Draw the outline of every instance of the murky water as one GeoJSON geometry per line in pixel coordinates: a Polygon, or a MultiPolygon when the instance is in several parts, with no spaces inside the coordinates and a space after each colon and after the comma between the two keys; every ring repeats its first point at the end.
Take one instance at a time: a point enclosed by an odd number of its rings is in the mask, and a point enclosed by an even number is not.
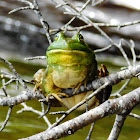
{"type": "MultiPolygon", "coordinates": [[[[14,140],[20,138],[27,137],[32,135],[43,131],[47,129],[47,125],[42,118],[40,119],[39,120],[38,115],[31,112],[24,112],[20,114],[16,114],[18,113],[16,112],[22,108],[21,104],[13,107],[13,110],[9,121],[6,127],[0,134],[0,140],[7,140],[9,139],[14,140]]],[[[93,131],[91,140],[106,140],[112,128],[113,122],[114,124],[115,115],[112,116],[108,117],[107,117],[101,120],[97,121],[93,131]]],[[[140,121],[134,118],[128,117],[125,122],[121,133],[119,137],[119,140],[133,140],[131,139],[136,140],[140,137],[140,121]]],[[[25,63],[11,60],[13,61],[11,61],[15,68],[16,68],[17,72],[21,74],[21,76],[27,79],[32,79],[33,74],[39,69],[43,67],[44,67],[44,65],[38,64],[37,65],[29,63],[25,63]]],[[[88,126],[78,131],[73,135],[67,137],[61,138],[64,140],[69,140],[74,139],[81,140],[85,139],[87,135],[90,128],[90,126],[88,126]]],[[[135,77],[129,84],[127,89],[124,90],[123,93],[124,94],[134,89],[139,86],[139,82],[135,77]]],[[[109,62],[99,62],[99,64],[102,63],[106,64],[107,67],[108,65],[109,70],[111,73],[117,71],[119,71],[120,66],[115,64],[108,61],[109,62]]],[[[5,119],[7,111],[8,111],[8,107],[0,107],[0,125],[3,125],[2,124],[5,119]]],[[[34,109],[41,110],[41,108],[40,103],[36,100],[32,100],[34,101],[29,101],[28,100],[27,105],[32,106],[34,109]]],[[[15,96],[20,93],[22,89],[18,89],[20,90],[15,92],[15,88],[13,83],[11,86],[10,84],[8,91],[11,95],[11,96],[15,96]]],[[[82,112],[72,112],[65,120],[65,121],[73,118],[79,115],[82,112]]],[[[51,115],[48,114],[47,116],[49,120],[51,123],[55,122],[56,118],[56,117],[60,117],[60,115],[55,116],[51,115]]],[[[113,89],[112,93],[113,93],[118,90],[124,82],[122,82],[112,87],[114,88],[113,89]]],[[[140,114],[140,105],[134,108],[132,112],[135,113],[140,114]]],[[[65,108],[52,108],[51,111],[65,110],[65,108]]],[[[4,64],[0,63],[1,68],[5,66],[4,64]]],[[[33,88],[32,85],[31,88],[33,88]]]]}

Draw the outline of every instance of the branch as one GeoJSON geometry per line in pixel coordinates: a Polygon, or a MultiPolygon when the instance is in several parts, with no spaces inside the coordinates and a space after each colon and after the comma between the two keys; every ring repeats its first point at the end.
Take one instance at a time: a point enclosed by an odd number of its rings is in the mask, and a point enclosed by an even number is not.
{"type": "Polygon", "coordinates": [[[6,60],[0,57],[0,61],[5,62],[3,63],[7,64],[14,74],[20,83],[26,90],[27,92],[28,90],[28,89],[25,83],[24,81],[23,83],[23,80],[20,76],[16,71],[12,64],[6,60]]]}
{"type": "Polygon", "coordinates": [[[17,8],[9,12],[9,14],[19,11],[24,10],[33,10],[37,15],[39,19],[41,24],[43,27],[45,31],[46,36],[49,42],[50,45],[52,43],[49,32],[49,24],[44,20],[42,15],[39,9],[39,4],[38,6],[37,0],[33,0],[33,3],[29,2],[31,1],[25,0],[17,0],[27,5],[29,6],[21,7],[17,8]]]}
{"type": "Polygon", "coordinates": [[[140,120],[140,115],[135,114],[131,113],[128,115],[130,116],[139,120],[140,120]]]}
{"type": "MultiPolygon", "coordinates": [[[[82,86],[77,91],[75,94],[77,94],[88,91],[98,89],[98,88],[106,83],[109,83],[110,87],[112,85],[114,85],[122,81],[123,80],[129,79],[134,77],[140,73],[140,65],[135,66],[137,67],[132,67],[128,69],[112,74],[109,75],[109,76],[98,79],[95,80],[88,84],[87,85],[86,87],[82,86]]],[[[0,106],[7,106],[16,105],[29,100],[36,99],[36,98],[38,99],[42,99],[45,97],[41,94],[37,94],[30,92],[26,91],[26,92],[27,93],[23,94],[13,97],[8,97],[0,98],[0,106]]],[[[64,92],[70,96],[73,96],[73,91],[74,93],[75,89],[67,89],[62,92],[64,92]]]]}
{"type": "Polygon", "coordinates": [[[112,128],[111,132],[108,139],[106,140],[117,140],[123,126],[125,119],[126,119],[126,115],[116,115],[115,124],[114,122],[113,129],[112,128]]]}
{"type": "Polygon", "coordinates": [[[107,101],[95,108],[73,119],[63,123],[64,124],[60,124],[60,125],[53,128],[32,136],[31,137],[20,139],[23,140],[35,140],[33,139],[43,140],[48,139],[46,140],[58,139],[65,136],[75,133],[78,130],[90,124],[91,123],[103,118],[112,114],[116,114],[123,115],[129,110],[129,111],[133,109],[139,102],[140,104],[140,88],[138,88],[125,95],[120,97],[121,98],[107,100],[107,101]]]}
{"type": "Polygon", "coordinates": [[[6,97],[0,98],[0,106],[11,106],[19,104],[33,99],[43,99],[44,97],[42,94],[38,95],[40,94],[36,94],[31,92],[26,92],[26,93],[13,97],[6,97]]]}
{"type": "MultiPolygon", "coordinates": [[[[21,105],[25,108],[20,109],[22,110],[17,111],[17,113],[21,113],[25,111],[29,111],[35,113],[39,115],[43,115],[44,114],[40,111],[36,110],[31,107],[27,106],[25,103],[21,103],[21,105]]],[[[43,116],[44,121],[47,123],[48,127],[52,126],[51,125],[51,124],[46,116],[43,116]]]]}
{"type": "MultiPolygon", "coordinates": [[[[122,81],[123,80],[130,79],[134,77],[140,73],[140,65],[138,65],[134,67],[129,67],[128,69],[115,73],[109,75],[105,77],[101,78],[95,80],[90,83],[88,83],[86,87],[82,86],[78,89],[80,90],[77,90],[75,94],[77,94],[88,91],[98,89],[98,88],[106,83],[109,83],[110,86],[114,85],[122,81]]],[[[69,96],[73,96],[72,93],[74,93],[75,89],[68,89],[61,91],[63,92],[69,95],[69,96]]]]}
{"type": "Polygon", "coordinates": [[[29,61],[30,60],[43,59],[43,60],[46,59],[46,56],[34,56],[36,57],[32,57],[24,58],[24,60],[29,61]]]}
{"type": "Polygon", "coordinates": [[[6,118],[0,130],[0,132],[4,129],[10,117],[12,110],[13,106],[10,106],[10,108],[8,110],[6,118]]]}

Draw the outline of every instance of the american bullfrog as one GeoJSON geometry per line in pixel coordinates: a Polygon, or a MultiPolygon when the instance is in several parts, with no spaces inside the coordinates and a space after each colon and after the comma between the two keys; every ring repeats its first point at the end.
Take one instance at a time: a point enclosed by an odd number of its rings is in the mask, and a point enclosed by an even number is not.
{"type": "MultiPolygon", "coordinates": [[[[62,105],[68,108],[70,108],[75,105],[82,100],[87,96],[93,92],[93,91],[82,93],[78,95],[74,95],[73,97],[63,98],[61,98],[57,95],[67,96],[66,94],[61,92],[63,89],[72,88],[78,88],[80,85],[85,84],[93,80],[98,77],[97,62],[94,53],[84,41],[83,35],[79,34],[79,33],[71,37],[66,37],[65,34],[60,32],[60,33],[56,34],[55,36],[55,40],[48,48],[46,52],[47,60],[47,66],[46,70],[42,69],[37,72],[34,76],[34,77],[42,91],[45,96],[49,97],[50,95],[55,97],[62,105]]],[[[94,96],[88,103],[89,108],[90,107],[99,105],[100,101],[100,97],[99,99],[98,96],[94,96]]],[[[86,105],[82,105],[82,106],[78,108],[80,110],[84,110],[86,105]]]]}

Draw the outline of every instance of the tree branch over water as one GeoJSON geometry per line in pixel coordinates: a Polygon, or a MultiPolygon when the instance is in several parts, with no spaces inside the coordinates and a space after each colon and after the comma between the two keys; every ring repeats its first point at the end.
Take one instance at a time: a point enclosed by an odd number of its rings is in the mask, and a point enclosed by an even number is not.
{"type": "MultiPolygon", "coordinates": [[[[78,94],[83,92],[97,89],[101,86],[106,83],[108,83],[108,85],[114,85],[118,83],[123,80],[132,78],[137,76],[140,72],[140,65],[138,65],[135,67],[129,68],[125,70],[112,74],[109,75],[109,76],[98,79],[95,80],[90,83],[85,87],[83,86],[80,87],[75,94],[78,94]]],[[[35,94],[32,92],[28,90],[26,91],[24,92],[26,93],[13,97],[8,97],[0,98],[0,106],[7,106],[16,105],[29,100],[37,98],[37,99],[41,99],[45,97],[41,94],[35,94]]],[[[75,89],[68,89],[63,91],[64,92],[70,96],[73,96],[73,94],[72,94],[75,89]]],[[[0,59],[0,60],[4,60],[2,59],[4,58],[0,59]]],[[[3,77],[3,75],[0,76],[3,77]]]]}
{"type": "MultiPolygon", "coordinates": [[[[84,92],[93,90],[93,92],[86,98],[73,107],[66,111],[56,112],[50,113],[55,115],[58,114],[62,114],[62,116],[53,124],[50,123],[46,116],[43,115],[45,111],[43,103],[41,104],[42,112],[34,109],[26,105],[25,102],[30,100],[37,99],[37,100],[41,99],[46,101],[46,99],[38,90],[35,94],[35,88],[30,90],[27,83],[34,84],[34,83],[24,79],[18,74],[16,70],[10,62],[1,57],[0,56],[0,61],[4,63],[11,69],[12,73],[8,73],[4,71],[0,71],[0,75],[3,81],[2,84],[2,89],[5,96],[0,98],[0,106],[10,106],[5,120],[1,128],[1,132],[4,129],[10,117],[12,109],[15,105],[21,104],[24,107],[17,113],[21,113],[24,111],[31,111],[37,114],[42,116],[49,127],[46,131],[40,133],[24,139],[22,140],[47,139],[57,139],[74,133],[81,128],[107,116],[114,114],[116,114],[116,118],[111,132],[107,140],[117,139],[120,133],[124,123],[128,115],[135,118],[140,119],[140,116],[136,114],[130,113],[135,106],[140,103],[140,87],[123,96],[119,93],[128,85],[132,78],[140,78],[140,64],[135,60],[140,56],[136,56],[135,49],[135,45],[133,40],[128,41],[121,39],[116,43],[101,27],[115,27],[120,28],[140,23],[140,19],[132,22],[127,22],[123,24],[98,23],[96,23],[83,13],[83,12],[91,2],[93,7],[100,3],[105,1],[101,0],[94,2],[90,0],[87,0],[81,7],[77,7],[69,1],[65,0],[52,0],[56,4],[56,8],[60,8],[63,9],[63,13],[73,17],[64,25],[58,29],[50,29],[48,22],[44,20],[42,15],[38,4],[36,0],[34,0],[31,2],[27,0],[17,0],[27,5],[28,6],[17,8],[11,11],[10,14],[21,10],[32,10],[36,13],[39,18],[41,24],[45,31],[48,40],[50,44],[52,43],[50,35],[51,33],[55,33],[61,31],[65,32],[68,31],[74,31],[78,32],[87,28],[92,27],[103,36],[105,37],[108,42],[111,42],[108,46],[101,49],[94,50],[95,53],[100,53],[109,49],[115,47],[120,51],[126,63],[125,69],[101,78],[96,79],[85,86],[83,85],[74,93],[75,89],[64,89],[62,92],[67,94],[70,97],[84,92]],[[126,80],[125,84],[115,93],[111,95],[117,99],[110,99],[95,108],[90,110],[83,114],[73,119],[68,121],[61,124],[62,120],[66,117],[72,112],[82,105],[87,103],[91,98],[97,94],[102,90],[108,86],[113,86],[124,80],[126,80]],[[13,97],[8,96],[8,93],[6,87],[13,82],[15,82],[16,90],[20,85],[24,90],[21,94],[13,97]],[[123,47],[124,42],[128,48],[130,48],[133,60],[132,65],[123,47]],[[75,27],[69,26],[75,19],[81,20],[85,24],[79,27],[75,27]]],[[[27,61],[31,60],[40,59],[46,59],[46,56],[36,56],[32,57],[26,58],[27,61]]],[[[57,100],[51,96],[50,98],[51,102],[55,102],[57,100]]],[[[90,139],[91,133],[90,131],[90,135],[88,139],[90,139]]],[[[67,98],[63,97],[59,96],[62,98],[67,98]]]]}
{"type": "MultiPolygon", "coordinates": [[[[110,115],[115,114],[123,115],[127,116],[132,109],[138,104],[140,103],[140,88],[138,88],[125,95],[120,97],[121,98],[107,100],[107,101],[95,108],[73,119],[63,123],[64,124],[60,124],[60,125],[53,128],[32,136],[31,137],[20,139],[23,140],[32,140],[36,139],[40,140],[45,139],[49,140],[54,139],[58,139],[62,137],[66,136],[70,134],[74,134],[76,131],[93,122],[103,118],[110,115]]],[[[110,139],[111,135],[108,139],[111,140],[113,139],[110,139]]],[[[114,132],[116,132],[115,130],[114,132]]],[[[117,136],[116,137],[117,139],[117,136]]],[[[114,140],[114,137],[113,138],[114,140]]]]}

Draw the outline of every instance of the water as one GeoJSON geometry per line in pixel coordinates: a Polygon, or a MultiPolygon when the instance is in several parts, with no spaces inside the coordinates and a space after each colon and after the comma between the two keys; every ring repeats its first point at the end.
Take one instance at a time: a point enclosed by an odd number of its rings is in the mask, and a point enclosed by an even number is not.
{"type": "MultiPolygon", "coordinates": [[[[24,106],[18,105],[17,105],[13,107],[13,108],[11,116],[6,127],[0,134],[0,140],[7,140],[9,139],[14,140],[20,138],[24,138],[46,130],[48,126],[47,125],[42,118],[40,120],[38,115],[32,112],[25,112],[18,114],[17,115],[17,111],[21,109],[24,106]]],[[[115,116],[116,115],[112,115],[112,116],[104,118],[103,119],[96,122],[93,133],[92,134],[91,140],[106,140],[108,137],[112,128],[114,122],[115,116]]],[[[120,135],[118,140],[132,140],[132,138],[137,140],[140,136],[140,124],[139,120],[135,119],[136,118],[127,117],[120,135]]],[[[24,63],[21,61],[17,61],[11,60],[11,62],[14,66],[19,74],[24,78],[29,80],[30,79],[31,80],[34,73],[39,69],[45,66],[40,63],[41,64],[28,63],[24,63]]],[[[73,134],[73,135],[66,137],[60,139],[65,140],[69,140],[74,139],[81,140],[85,139],[87,135],[90,128],[90,125],[89,125],[73,134]]],[[[100,60],[99,64],[100,66],[100,63],[104,63],[108,68],[111,73],[114,72],[118,71],[121,66],[111,62],[112,61],[104,62],[100,60]]],[[[129,84],[127,88],[123,91],[123,95],[124,94],[138,87],[140,82],[135,77],[129,84]]],[[[0,124],[1,126],[4,121],[8,110],[8,107],[0,107],[1,112],[0,115],[0,124]]],[[[35,109],[41,111],[41,107],[39,102],[37,100],[27,101],[27,105],[31,106],[35,109]]],[[[15,96],[20,93],[21,95],[21,92],[22,88],[15,92],[15,91],[14,83],[9,86],[8,87],[8,93],[12,94],[11,95],[11,96],[15,96]]],[[[56,117],[60,117],[62,115],[57,115],[55,116],[47,114],[48,119],[51,123],[55,123],[56,117]]],[[[64,121],[71,119],[79,115],[82,112],[72,112],[64,121]]],[[[121,87],[124,82],[122,82],[112,87],[114,88],[113,89],[112,94],[116,91],[121,87]]],[[[140,114],[140,105],[139,105],[134,108],[132,112],[138,114],[140,114]]],[[[51,112],[61,110],[67,110],[64,108],[53,108],[55,107],[51,108],[51,112]]],[[[4,64],[0,63],[0,67],[5,70],[6,68],[4,64]]],[[[34,86],[30,86],[31,89],[34,86]]]]}

